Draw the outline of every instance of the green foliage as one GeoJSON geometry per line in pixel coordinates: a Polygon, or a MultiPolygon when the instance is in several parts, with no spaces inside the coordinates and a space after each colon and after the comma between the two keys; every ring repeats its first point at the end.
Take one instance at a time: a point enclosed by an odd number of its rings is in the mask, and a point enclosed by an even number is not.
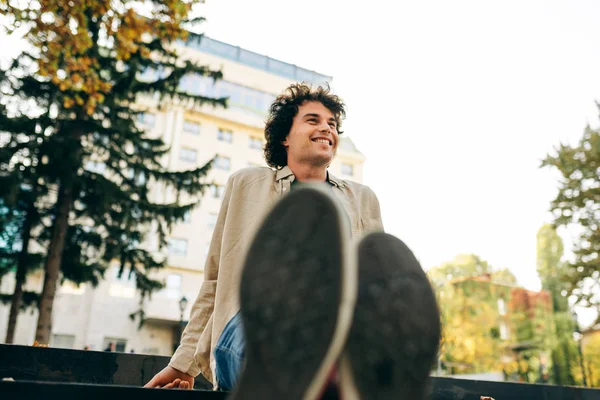
{"type": "Polygon", "coordinates": [[[134,274],[143,299],[163,284],[151,278],[152,271],[165,265],[165,256],[158,251],[166,246],[166,238],[174,223],[183,220],[185,214],[197,206],[206,187],[205,178],[212,163],[183,171],[170,171],[164,165],[164,158],[170,150],[160,137],[151,136],[137,122],[139,115],[163,107],[226,106],[226,98],[215,99],[189,93],[179,82],[187,75],[199,75],[218,80],[223,76],[220,72],[187,60],[181,60],[171,44],[188,36],[183,26],[190,21],[189,13],[194,2],[171,0],[156,5],[150,15],[139,16],[129,3],[49,1],[42,0],[40,6],[14,1],[1,2],[0,9],[11,23],[7,30],[23,27],[32,50],[22,52],[6,70],[0,70],[0,137],[3,141],[0,153],[0,178],[14,183],[0,195],[6,205],[15,197],[15,187],[36,187],[34,199],[28,203],[38,215],[49,215],[46,228],[39,226],[40,240],[48,254],[44,267],[46,275],[36,339],[47,344],[56,276],[72,281],[97,283],[110,263],[116,261],[122,272],[134,274]],[[175,195],[169,202],[157,202],[151,194],[151,188],[158,187],[175,195]],[[143,245],[149,233],[158,234],[158,249],[148,249],[143,245]],[[138,106],[143,99],[145,107],[138,106]]]}
{"type": "Polygon", "coordinates": [[[472,277],[477,277],[489,274],[491,280],[497,283],[504,284],[515,285],[517,282],[516,278],[512,272],[506,268],[502,268],[496,269],[489,265],[489,263],[477,255],[473,254],[463,254],[457,256],[451,261],[430,269],[427,274],[432,283],[435,287],[439,287],[446,283],[456,279],[472,277]]]}
{"type": "MultiPolygon", "coordinates": [[[[0,147],[0,277],[9,271],[16,271],[19,265],[27,271],[31,271],[41,266],[43,256],[40,252],[32,253],[28,251],[23,252],[23,246],[29,245],[24,240],[28,242],[32,239],[37,239],[37,235],[32,231],[41,227],[41,221],[47,211],[43,204],[35,204],[40,197],[47,194],[47,189],[39,185],[35,179],[35,175],[39,170],[38,166],[23,165],[31,161],[23,159],[12,162],[5,147],[0,147]]],[[[32,145],[31,153],[37,151],[36,145],[32,145]]]]}
{"type": "Polygon", "coordinates": [[[568,310],[568,301],[565,295],[568,288],[568,283],[564,281],[568,271],[568,267],[562,260],[564,252],[564,248],[562,240],[552,225],[546,224],[539,229],[537,235],[537,271],[540,277],[543,289],[551,292],[553,308],[555,312],[564,312],[568,310]]]}
{"type": "Polygon", "coordinates": [[[553,328],[551,345],[552,375],[552,383],[563,385],[573,385],[577,383],[573,374],[573,364],[578,358],[576,344],[573,339],[574,325],[569,309],[568,300],[566,295],[569,285],[565,278],[568,274],[569,267],[562,259],[564,252],[564,245],[554,226],[546,224],[539,229],[537,235],[537,270],[542,283],[542,288],[551,294],[553,310],[553,328]]]}
{"type": "Polygon", "coordinates": [[[545,376],[541,371],[545,365],[540,360],[550,353],[553,329],[550,298],[547,293],[530,292],[517,286],[515,276],[507,268],[495,269],[476,255],[458,256],[452,261],[430,270],[428,274],[437,289],[443,324],[443,338],[441,350],[441,358],[448,373],[471,373],[497,371],[503,371],[508,379],[529,382],[544,382],[545,376]]]}
{"type": "Polygon", "coordinates": [[[584,364],[586,371],[586,378],[590,387],[600,388],[600,333],[596,332],[597,333],[590,333],[586,339],[582,349],[584,356],[584,364]]]}
{"type": "Polygon", "coordinates": [[[552,379],[552,383],[562,385],[575,385],[582,382],[577,380],[575,376],[577,371],[579,356],[577,348],[577,344],[573,339],[573,324],[569,316],[564,313],[555,315],[556,327],[556,338],[552,352],[553,374],[552,379]]]}
{"type": "Polygon", "coordinates": [[[517,285],[517,280],[514,274],[507,268],[499,268],[492,272],[491,275],[492,282],[499,284],[510,285],[517,285]]]}
{"type": "Polygon", "coordinates": [[[442,363],[448,374],[472,373],[502,370],[501,358],[502,344],[499,339],[498,325],[499,317],[495,309],[495,304],[490,301],[489,287],[482,286],[477,282],[470,282],[477,284],[468,286],[464,284],[458,285],[446,284],[437,291],[441,308],[441,315],[443,331],[440,355],[442,363]]]}
{"type": "MultiPolygon", "coordinates": [[[[585,130],[582,138],[576,146],[562,144],[558,147],[553,155],[549,155],[542,161],[542,167],[548,167],[560,172],[559,192],[551,204],[555,226],[566,226],[573,225],[578,227],[578,235],[574,250],[575,260],[569,263],[563,278],[568,285],[569,294],[575,295],[578,304],[588,307],[592,307],[600,312],[600,252],[600,133],[588,126],[585,130]]],[[[600,322],[600,313],[596,322],[600,322]]]]}
{"type": "Polygon", "coordinates": [[[32,251],[32,244],[39,243],[38,234],[42,227],[42,220],[49,210],[44,204],[39,202],[40,198],[48,193],[46,189],[35,176],[43,167],[31,163],[32,156],[42,151],[43,140],[32,145],[28,152],[15,160],[11,160],[10,154],[3,146],[0,150],[0,277],[9,272],[15,272],[15,285],[11,295],[0,293],[1,300],[5,302],[9,299],[11,304],[7,326],[5,343],[13,343],[17,316],[20,310],[39,304],[39,294],[23,291],[27,274],[42,266],[44,255],[39,251],[32,251]]]}
{"type": "MultiPolygon", "coordinates": [[[[27,310],[33,310],[38,308],[40,295],[38,292],[24,291],[22,297],[19,307],[19,311],[23,312],[27,310]]],[[[0,293],[0,303],[6,305],[10,305],[13,300],[13,295],[11,294],[0,293]]]]}

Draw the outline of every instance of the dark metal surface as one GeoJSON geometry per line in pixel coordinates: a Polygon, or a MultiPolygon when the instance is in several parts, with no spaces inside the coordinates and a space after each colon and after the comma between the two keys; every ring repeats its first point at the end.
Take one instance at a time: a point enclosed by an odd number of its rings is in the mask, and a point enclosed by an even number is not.
{"type": "MultiPolygon", "coordinates": [[[[0,377],[11,377],[17,380],[25,380],[103,384],[142,386],[168,364],[169,357],[149,355],[111,352],[75,350],[0,344],[0,377]]],[[[194,384],[196,389],[212,389],[211,384],[199,376],[194,384]]]]}
{"type": "MultiPolygon", "coordinates": [[[[118,385],[107,385],[48,382],[20,381],[18,382],[0,382],[0,398],[10,400],[73,400],[77,399],[94,400],[128,400],[140,398],[146,400],[190,399],[203,400],[225,400],[227,393],[198,390],[191,391],[183,390],[149,389],[118,385]]],[[[430,400],[480,400],[482,396],[489,396],[497,400],[593,400],[600,400],[600,390],[543,385],[521,384],[460,380],[445,378],[434,378],[433,392],[430,400]]],[[[337,396],[329,395],[323,400],[333,400],[337,396]]]]}
{"type": "MultiPolygon", "coordinates": [[[[0,378],[13,378],[16,382],[0,382],[0,399],[33,400],[67,400],[76,399],[93,400],[97,399],[113,400],[141,398],[145,400],[181,399],[214,400],[225,399],[225,393],[199,390],[190,391],[180,390],[146,389],[140,387],[168,363],[169,357],[133,354],[58,349],[11,345],[0,345],[0,378]]],[[[480,381],[433,377],[432,381],[431,400],[480,400],[481,396],[488,396],[500,400],[600,400],[600,389],[592,389],[546,385],[480,381]]],[[[210,384],[197,378],[196,389],[210,389],[210,384]]],[[[334,400],[334,396],[328,395],[327,400],[334,400]]]]}
{"type": "Polygon", "coordinates": [[[433,378],[432,393],[431,400],[480,400],[480,396],[488,396],[498,400],[582,400],[600,400],[600,389],[587,389],[579,387],[571,387],[548,385],[481,381],[445,378],[433,378]]]}
{"type": "Polygon", "coordinates": [[[4,400],[126,400],[142,399],[147,400],[184,400],[188,399],[201,400],[224,400],[226,395],[222,392],[217,392],[198,390],[148,389],[136,387],[116,385],[107,385],[47,382],[22,381],[18,382],[0,382],[0,398],[4,400]]]}

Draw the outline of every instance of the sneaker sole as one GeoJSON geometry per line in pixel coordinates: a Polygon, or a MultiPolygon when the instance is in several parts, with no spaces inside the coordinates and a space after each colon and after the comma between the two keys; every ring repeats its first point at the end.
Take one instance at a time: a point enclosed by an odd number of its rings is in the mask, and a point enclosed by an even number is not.
{"type": "Polygon", "coordinates": [[[431,368],[437,358],[441,327],[436,297],[426,275],[411,251],[403,242],[392,236],[384,233],[374,233],[367,236],[360,242],[358,250],[359,267],[359,282],[358,297],[354,317],[341,367],[341,386],[344,400],[361,399],[403,399],[418,400],[427,398],[429,389],[428,385],[431,368]]]}
{"type": "Polygon", "coordinates": [[[242,275],[240,294],[241,313],[246,342],[246,365],[233,395],[234,400],[267,399],[317,399],[322,390],[332,367],[342,351],[352,320],[352,312],[356,301],[357,273],[356,261],[350,260],[348,229],[341,210],[330,194],[319,188],[302,188],[291,193],[280,200],[269,214],[258,231],[248,253],[242,275]]]}

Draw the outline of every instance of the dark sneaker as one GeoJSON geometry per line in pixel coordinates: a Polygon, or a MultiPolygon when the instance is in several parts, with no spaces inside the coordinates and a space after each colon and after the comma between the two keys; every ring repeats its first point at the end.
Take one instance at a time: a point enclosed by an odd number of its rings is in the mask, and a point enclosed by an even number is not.
{"type": "Polygon", "coordinates": [[[237,400],[300,399],[317,399],[324,388],[329,374],[342,352],[352,319],[357,287],[357,269],[355,257],[349,248],[349,229],[344,212],[326,188],[310,185],[293,191],[278,202],[260,227],[249,250],[241,277],[240,300],[241,314],[246,343],[246,364],[232,397],[237,400]]]}
{"type": "Polygon", "coordinates": [[[343,399],[385,399],[422,400],[428,396],[430,371],[437,358],[441,329],[439,312],[434,292],[426,275],[410,249],[399,239],[384,233],[372,233],[361,240],[358,247],[359,273],[358,297],[353,320],[341,366],[341,387],[343,399]]]}

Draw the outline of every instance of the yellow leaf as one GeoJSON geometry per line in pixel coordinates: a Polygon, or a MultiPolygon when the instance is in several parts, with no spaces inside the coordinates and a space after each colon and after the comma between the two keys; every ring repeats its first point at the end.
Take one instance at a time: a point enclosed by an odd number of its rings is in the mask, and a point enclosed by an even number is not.
{"type": "Polygon", "coordinates": [[[64,108],[68,109],[72,107],[74,105],[74,101],[73,99],[69,97],[65,97],[63,101],[63,104],[64,108]]]}

